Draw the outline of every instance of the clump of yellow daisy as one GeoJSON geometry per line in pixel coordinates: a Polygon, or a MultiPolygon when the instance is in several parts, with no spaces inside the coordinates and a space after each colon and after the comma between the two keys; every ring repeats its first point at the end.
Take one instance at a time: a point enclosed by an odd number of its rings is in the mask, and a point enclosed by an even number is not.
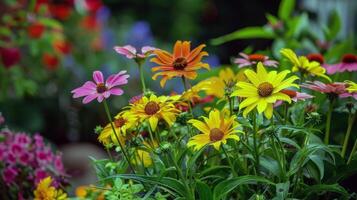
{"type": "Polygon", "coordinates": [[[194,147],[194,150],[199,150],[206,145],[213,145],[215,149],[219,150],[220,146],[226,143],[227,139],[231,139],[239,141],[239,136],[235,133],[242,133],[242,131],[236,129],[239,127],[238,123],[235,119],[235,116],[227,117],[223,113],[218,110],[214,110],[209,113],[209,117],[203,117],[203,121],[192,119],[187,122],[190,123],[202,133],[192,137],[187,144],[188,147],[194,147]]]}
{"type": "Polygon", "coordinates": [[[212,77],[206,80],[211,83],[207,89],[205,90],[208,96],[209,95],[213,95],[219,98],[224,98],[226,94],[227,90],[231,90],[235,85],[238,81],[245,81],[246,79],[245,75],[244,74],[245,69],[241,69],[238,73],[235,74],[231,68],[225,68],[221,70],[220,71],[218,77],[212,77]]]}
{"type": "Polygon", "coordinates": [[[245,74],[248,79],[251,83],[245,82],[238,82],[237,85],[238,89],[233,92],[232,95],[246,98],[240,103],[239,108],[242,109],[244,108],[243,115],[244,117],[255,108],[257,107],[258,113],[264,112],[264,114],[269,120],[272,116],[273,112],[273,104],[278,100],[282,100],[291,103],[291,98],[286,94],[280,91],[289,87],[294,87],[299,88],[299,85],[292,83],[299,78],[296,76],[292,76],[286,79],[285,78],[290,72],[289,70],[285,70],[281,72],[277,73],[277,71],[272,71],[268,73],[262,64],[263,63],[258,63],[257,68],[257,73],[252,70],[246,70],[245,74]]]}
{"type": "Polygon", "coordinates": [[[135,126],[136,124],[136,118],[129,113],[125,111],[121,112],[115,116],[113,122],[113,126],[117,135],[115,135],[115,134],[112,127],[110,123],[106,125],[99,135],[98,140],[105,145],[107,145],[111,143],[118,144],[118,140],[117,138],[118,136],[120,142],[124,147],[125,143],[125,137],[127,130],[135,126]]]}
{"type": "Polygon", "coordinates": [[[52,184],[52,179],[50,176],[41,180],[37,186],[36,190],[34,192],[34,200],[62,200],[67,199],[67,194],[65,193],[60,189],[56,189],[55,187],[51,186],[52,184]]]}
{"type": "Polygon", "coordinates": [[[149,97],[144,96],[134,104],[130,104],[129,107],[130,111],[129,111],[132,115],[136,117],[139,122],[148,122],[152,130],[155,131],[157,127],[159,120],[163,120],[170,126],[175,122],[176,118],[180,111],[175,107],[174,103],[177,98],[176,96],[172,97],[164,96],[160,96],[158,97],[151,93],[149,97]]]}
{"type": "Polygon", "coordinates": [[[290,49],[283,49],[279,52],[285,57],[293,64],[292,68],[292,72],[299,72],[304,76],[308,76],[308,75],[321,77],[331,82],[331,79],[326,75],[326,69],[322,67],[320,63],[315,61],[311,61],[311,62],[304,56],[299,56],[299,57],[290,49]]]}
{"type": "Polygon", "coordinates": [[[158,147],[158,143],[155,141],[151,142],[150,144],[146,141],[144,141],[143,144],[143,148],[139,148],[135,150],[134,157],[132,160],[132,163],[136,165],[144,165],[142,166],[147,167],[151,166],[153,161],[152,160],[151,155],[152,149],[158,147]]]}

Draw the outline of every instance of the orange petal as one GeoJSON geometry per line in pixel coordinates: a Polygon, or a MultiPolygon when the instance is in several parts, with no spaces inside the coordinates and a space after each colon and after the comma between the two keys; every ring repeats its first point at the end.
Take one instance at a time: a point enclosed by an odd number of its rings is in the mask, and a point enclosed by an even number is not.
{"type": "Polygon", "coordinates": [[[168,64],[173,62],[173,58],[171,54],[163,50],[156,50],[154,53],[156,54],[158,59],[162,61],[164,63],[168,64]]]}
{"type": "Polygon", "coordinates": [[[175,44],[174,46],[174,50],[173,53],[174,59],[179,58],[177,57],[182,57],[182,43],[179,39],[175,44]]]}
{"type": "Polygon", "coordinates": [[[161,79],[160,84],[160,86],[163,88],[165,85],[168,78],[169,77],[165,76],[161,79]]]}
{"type": "Polygon", "coordinates": [[[159,59],[159,57],[155,57],[151,59],[150,60],[150,61],[160,65],[165,65],[168,64],[159,59]]]}
{"type": "Polygon", "coordinates": [[[163,71],[171,70],[175,70],[170,66],[155,66],[154,68],[153,66],[151,70],[154,72],[160,70],[165,70],[163,71]]]}
{"type": "Polygon", "coordinates": [[[184,41],[182,45],[182,56],[187,58],[189,56],[190,52],[190,41],[184,41]]]}
{"type": "Polygon", "coordinates": [[[202,50],[206,45],[204,44],[202,44],[200,45],[193,50],[192,51],[188,57],[187,59],[188,61],[189,62],[197,56],[202,50]]]}

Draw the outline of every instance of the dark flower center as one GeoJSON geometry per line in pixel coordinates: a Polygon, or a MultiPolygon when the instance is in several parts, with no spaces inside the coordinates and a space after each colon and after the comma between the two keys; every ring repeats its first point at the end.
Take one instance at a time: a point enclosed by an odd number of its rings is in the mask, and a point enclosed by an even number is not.
{"type": "Polygon", "coordinates": [[[224,136],[224,134],[221,130],[217,128],[214,128],[210,130],[210,135],[209,133],[210,141],[214,142],[222,140],[224,136]]]}
{"type": "Polygon", "coordinates": [[[97,92],[101,94],[102,93],[106,92],[107,90],[107,88],[104,83],[100,83],[96,85],[98,86],[96,88],[97,92]]]}
{"type": "Polygon", "coordinates": [[[297,93],[296,91],[284,89],[285,90],[281,90],[281,92],[287,95],[291,98],[292,98],[296,97],[297,93]]]}
{"type": "Polygon", "coordinates": [[[315,53],[311,53],[313,54],[309,54],[306,56],[307,58],[310,62],[315,61],[321,64],[325,63],[324,62],[324,58],[321,54],[315,53]]]}
{"type": "Polygon", "coordinates": [[[151,115],[153,115],[157,113],[160,109],[160,108],[159,104],[155,103],[157,102],[149,101],[146,105],[144,109],[146,114],[151,115]]]}
{"type": "Polygon", "coordinates": [[[345,63],[357,63],[357,56],[356,56],[352,54],[345,54],[342,59],[342,62],[345,63]]]}
{"type": "Polygon", "coordinates": [[[263,62],[266,60],[264,55],[260,54],[252,54],[248,56],[248,57],[250,61],[263,62]]]}
{"type": "Polygon", "coordinates": [[[258,87],[258,94],[262,97],[266,97],[272,94],[273,90],[274,89],[272,84],[267,82],[265,82],[261,83],[258,87]]]}
{"type": "Polygon", "coordinates": [[[182,57],[177,58],[173,63],[173,66],[175,70],[183,70],[188,64],[186,58],[182,57]]]}
{"type": "Polygon", "coordinates": [[[119,128],[123,126],[127,121],[127,120],[122,117],[118,117],[120,118],[114,120],[114,123],[117,128],[119,128]]]}

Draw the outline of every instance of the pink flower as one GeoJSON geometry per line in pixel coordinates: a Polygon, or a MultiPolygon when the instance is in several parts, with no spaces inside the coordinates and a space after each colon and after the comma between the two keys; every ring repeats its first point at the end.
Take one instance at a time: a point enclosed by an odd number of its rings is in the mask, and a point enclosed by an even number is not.
{"type": "Polygon", "coordinates": [[[9,184],[13,183],[18,173],[17,169],[14,167],[8,167],[4,169],[2,174],[4,182],[9,185],[9,184]]]}
{"type": "Polygon", "coordinates": [[[138,95],[134,96],[129,100],[130,105],[131,104],[134,104],[140,100],[141,100],[141,99],[143,96],[143,94],[138,95]]]}
{"type": "Polygon", "coordinates": [[[259,62],[263,62],[261,63],[265,66],[273,67],[277,67],[278,63],[278,62],[273,60],[269,60],[269,57],[261,54],[252,54],[248,55],[244,53],[239,53],[240,56],[244,58],[236,58],[234,61],[234,63],[238,64],[239,69],[240,68],[255,65],[259,62]]]}
{"type": "Polygon", "coordinates": [[[128,81],[129,75],[125,74],[127,72],[125,71],[120,71],[119,73],[109,76],[107,80],[105,82],[104,79],[103,74],[99,71],[95,71],[94,73],[93,71],[93,76],[94,82],[90,81],[88,81],[82,86],[73,90],[72,89],[73,97],[73,98],[86,97],[83,99],[83,103],[86,104],[97,98],[98,102],[102,102],[105,99],[109,98],[110,95],[121,95],[125,92],[121,89],[115,87],[126,84],[128,81]]]}
{"type": "Polygon", "coordinates": [[[64,173],[64,167],[62,161],[62,156],[63,155],[59,154],[55,156],[54,159],[54,165],[57,171],[61,173],[64,173]]]}
{"type": "Polygon", "coordinates": [[[40,181],[48,176],[48,173],[45,171],[47,170],[39,169],[35,171],[35,184],[37,185],[40,181]]]}
{"type": "Polygon", "coordinates": [[[345,54],[342,58],[341,62],[333,65],[326,65],[325,67],[327,71],[327,74],[334,74],[338,72],[343,72],[347,71],[350,72],[357,71],[357,56],[352,54],[345,54]]]}
{"type": "MultiPolygon", "coordinates": [[[[284,89],[285,90],[281,90],[281,92],[287,95],[291,98],[291,100],[295,102],[300,101],[306,101],[304,100],[309,99],[315,97],[306,93],[303,93],[292,90],[284,89]]],[[[280,106],[283,102],[281,101],[277,101],[274,105],[274,107],[276,107],[280,106]]]]}
{"type": "Polygon", "coordinates": [[[0,113],[0,124],[1,126],[4,122],[5,124],[5,119],[2,115],[2,113],[0,113]]]}
{"type": "Polygon", "coordinates": [[[143,58],[145,58],[151,55],[156,48],[148,46],[146,46],[142,47],[141,52],[142,53],[137,53],[137,51],[134,46],[128,45],[124,45],[126,46],[116,46],[115,45],[114,50],[118,53],[125,56],[130,59],[143,58]]]}
{"type": "Polygon", "coordinates": [[[35,134],[34,139],[36,148],[40,148],[44,147],[43,137],[39,134],[35,134]]]}
{"type": "Polygon", "coordinates": [[[333,83],[330,83],[326,84],[319,81],[316,81],[312,82],[308,81],[307,84],[302,84],[302,87],[306,88],[323,93],[324,93],[330,96],[331,97],[339,96],[340,98],[353,97],[356,99],[353,95],[352,93],[348,93],[348,92],[346,89],[346,83],[337,82],[333,83]]]}

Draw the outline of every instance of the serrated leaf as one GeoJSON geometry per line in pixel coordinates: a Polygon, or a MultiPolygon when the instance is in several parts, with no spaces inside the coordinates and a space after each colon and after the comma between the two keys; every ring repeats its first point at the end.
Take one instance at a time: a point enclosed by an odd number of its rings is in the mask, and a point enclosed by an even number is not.
{"type": "Polygon", "coordinates": [[[273,32],[273,31],[263,27],[247,27],[238,30],[229,34],[213,39],[210,41],[212,45],[219,45],[229,41],[241,39],[250,39],[254,38],[254,39],[258,38],[263,39],[273,39],[275,36],[273,32]]]}

